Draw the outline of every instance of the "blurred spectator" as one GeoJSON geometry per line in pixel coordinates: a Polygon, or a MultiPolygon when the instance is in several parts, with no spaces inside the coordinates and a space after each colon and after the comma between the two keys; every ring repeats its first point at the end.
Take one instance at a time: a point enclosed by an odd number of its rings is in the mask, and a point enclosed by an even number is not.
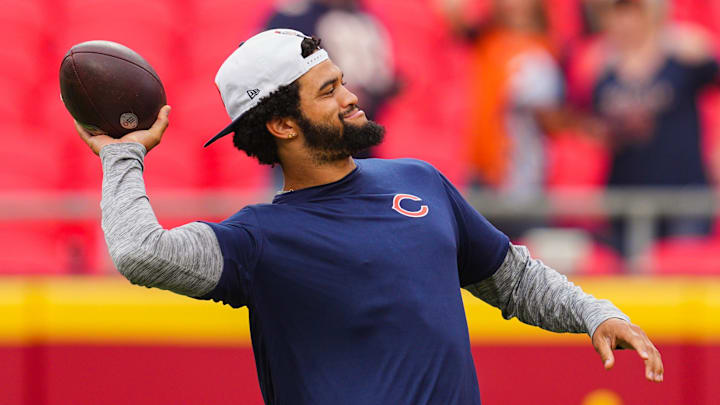
{"type": "MultiPolygon", "coordinates": [[[[298,0],[286,2],[277,8],[266,24],[266,29],[277,28],[291,28],[322,39],[322,47],[326,49],[333,61],[342,69],[350,90],[358,96],[359,103],[369,119],[376,119],[379,111],[383,105],[398,89],[389,38],[384,28],[376,18],[366,12],[359,0],[298,0]]],[[[363,157],[369,154],[355,157],[363,157]]]]}
{"type": "Polygon", "coordinates": [[[607,30],[609,16],[615,0],[582,0],[579,4],[583,21],[583,31],[581,36],[574,38],[566,53],[565,70],[567,86],[567,100],[574,108],[578,108],[586,113],[590,113],[592,109],[592,95],[594,86],[603,69],[607,51],[607,42],[604,35],[607,30]]]}
{"type": "Polygon", "coordinates": [[[469,130],[469,148],[471,167],[479,183],[495,188],[506,196],[509,203],[524,201],[535,196],[543,190],[546,161],[545,157],[544,124],[549,112],[556,110],[563,93],[563,81],[548,38],[546,13],[541,0],[495,0],[492,4],[490,16],[477,25],[464,18],[463,10],[468,6],[464,0],[443,0],[444,10],[454,30],[460,35],[472,41],[471,60],[471,80],[469,130]]]}
{"type": "MultiPolygon", "coordinates": [[[[701,90],[719,79],[717,62],[713,59],[708,40],[699,29],[686,26],[672,26],[666,23],[664,4],[658,0],[615,0],[608,13],[606,32],[606,51],[600,75],[595,85],[592,99],[595,110],[605,121],[608,128],[608,143],[612,157],[608,183],[609,187],[707,187],[709,183],[706,167],[701,149],[701,127],[698,110],[698,100],[701,90]]],[[[680,219],[662,218],[657,228],[659,238],[673,235],[706,234],[710,228],[710,219],[684,218],[680,219]]],[[[613,243],[622,251],[624,222],[614,224],[613,243]]]]}

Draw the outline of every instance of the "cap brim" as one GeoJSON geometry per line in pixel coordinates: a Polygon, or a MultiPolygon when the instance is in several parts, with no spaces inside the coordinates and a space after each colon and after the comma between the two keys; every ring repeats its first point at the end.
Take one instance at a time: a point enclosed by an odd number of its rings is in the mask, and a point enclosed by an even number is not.
{"type": "Polygon", "coordinates": [[[227,126],[215,136],[205,143],[203,147],[207,147],[208,146],[219,139],[235,131],[235,126],[236,122],[241,118],[239,116],[238,119],[234,120],[227,126]]]}

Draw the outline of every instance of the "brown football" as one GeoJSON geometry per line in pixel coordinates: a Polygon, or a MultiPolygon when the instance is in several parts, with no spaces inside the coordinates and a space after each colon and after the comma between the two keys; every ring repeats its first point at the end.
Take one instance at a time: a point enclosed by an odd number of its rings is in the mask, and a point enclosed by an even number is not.
{"type": "Polygon", "coordinates": [[[81,43],[72,47],[65,56],[61,64],[59,77],[61,96],[66,108],[75,119],[94,135],[103,134],[116,138],[137,130],[150,128],[156,119],[160,109],[166,104],[166,95],[162,83],[154,69],[138,54],[129,48],[115,42],[98,40],[81,43]]]}

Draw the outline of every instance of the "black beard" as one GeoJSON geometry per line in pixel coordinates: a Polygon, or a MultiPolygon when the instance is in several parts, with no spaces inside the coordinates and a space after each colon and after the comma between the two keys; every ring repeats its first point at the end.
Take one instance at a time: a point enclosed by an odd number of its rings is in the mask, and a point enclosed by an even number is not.
{"type": "Polygon", "coordinates": [[[301,114],[298,124],[303,133],[307,146],[312,150],[314,159],[319,163],[326,163],[341,160],[363,151],[382,142],[385,132],[385,128],[373,121],[369,121],[360,126],[347,123],[341,116],[342,128],[331,127],[327,125],[314,123],[301,114]]]}

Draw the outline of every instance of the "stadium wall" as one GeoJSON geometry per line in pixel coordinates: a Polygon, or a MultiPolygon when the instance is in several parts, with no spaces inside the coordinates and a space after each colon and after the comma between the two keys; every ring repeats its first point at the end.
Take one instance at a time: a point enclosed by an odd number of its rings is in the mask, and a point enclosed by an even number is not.
{"type": "MultiPolygon", "coordinates": [[[[15,405],[76,404],[262,404],[249,339],[247,311],[181,297],[168,292],[132,286],[121,278],[6,278],[0,280],[0,365],[0,404],[15,405]]],[[[499,311],[466,294],[465,305],[484,404],[531,404],[604,405],[663,404],[712,405],[720,395],[720,348],[720,281],[711,278],[576,278],[585,289],[599,297],[612,299],[659,344],[666,366],[665,383],[655,385],[644,380],[642,363],[632,351],[618,352],[615,370],[605,372],[586,335],[552,334],[501,317],[499,311]]]]}

